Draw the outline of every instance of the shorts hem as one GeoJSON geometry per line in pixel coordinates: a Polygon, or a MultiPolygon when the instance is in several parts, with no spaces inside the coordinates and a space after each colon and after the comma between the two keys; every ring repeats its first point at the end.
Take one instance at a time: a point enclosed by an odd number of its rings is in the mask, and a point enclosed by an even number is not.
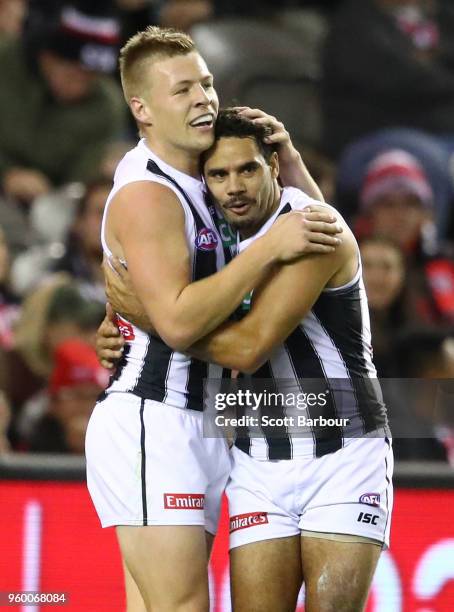
{"type": "Polygon", "coordinates": [[[382,547],[384,543],[382,539],[380,539],[361,534],[333,531],[322,531],[314,529],[307,529],[305,528],[301,530],[302,537],[306,536],[321,539],[326,539],[331,541],[335,541],[342,542],[342,540],[337,538],[333,538],[329,536],[343,536],[357,538],[361,538],[355,541],[357,543],[370,543],[378,545],[382,547]],[[317,534],[312,536],[312,533],[317,534]]]}
{"type": "Polygon", "coordinates": [[[102,528],[110,527],[123,526],[201,526],[208,530],[206,525],[204,522],[174,521],[169,521],[171,520],[164,521],[160,519],[148,519],[146,523],[142,520],[133,520],[111,519],[107,519],[105,520],[101,520],[101,524],[102,528]]]}
{"type": "MultiPolygon", "coordinates": [[[[298,536],[304,537],[303,532],[308,532],[313,531],[319,534],[325,533],[328,535],[334,532],[328,531],[317,529],[308,529],[306,528],[292,533],[276,535],[272,534],[266,535],[261,537],[257,537],[234,543],[229,542],[229,551],[234,548],[238,548],[245,545],[267,540],[298,536]]],[[[336,532],[340,535],[353,536],[359,536],[370,540],[370,543],[376,545],[381,546],[383,551],[389,549],[389,541],[361,534],[346,532],[336,532]]]]}
{"type": "Polygon", "coordinates": [[[371,540],[371,542],[381,546],[385,550],[389,547],[389,543],[382,537],[375,537],[377,536],[361,533],[354,533],[351,529],[350,531],[340,530],[332,531],[334,530],[326,530],[326,528],[322,528],[312,527],[309,528],[305,526],[305,527],[301,529],[300,533],[305,532],[315,532],[319,534],[323,534],[324,533],[328,535],[333,533],[341,535],[350,536],[356,536],[364,538],[371,540]]]}
{"type": "Polygon", "coordinates": [[[300,536],[300,530],[296,530],[295,532],[282,534],[276,535],[278,534],[270,534],[261,536],[259,535],[255,537],[251,537],[244,541],[240,541],[237,543],[233,543],[229,541],[229,550],[240,547],[244,545],[256,543],[262,541],[274,539],[279,539],[296,536],[300,536]]]}

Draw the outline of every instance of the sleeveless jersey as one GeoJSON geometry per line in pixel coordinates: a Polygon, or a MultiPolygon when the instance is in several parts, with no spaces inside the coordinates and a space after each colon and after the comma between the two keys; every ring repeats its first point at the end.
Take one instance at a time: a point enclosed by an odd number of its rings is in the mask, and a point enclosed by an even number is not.
{"type": "MultiPolygon", "coordinates": [[[[304,406],[302,410],[286,403],[273,405],[272,417],[292,417],[279,421],[285,425],[240,429],[235,443],[240,449],[259,459],[288,459],[299,456],[322,456],[340,449],[353,438],[380,431],[388,434],[386,412],[372,357],[369,311],[360,265],[354,278],[344,286],[324,289],[310,311],[283,343],[275,349],[269,361],[252,376],[252,387],[255,378],[270,380],[272,392],[294,395],[305,392],[304,379],[316,379],[322,381],[316,388],[327,390],[314,407],[304,406]],[[311,423],[321,416],[335,423],[349,422],[344,426],[319,426],[320,421],[314,425],[301,426],[295,418],[304,414],[305,422],[311,423]]],[[[314,201],[298,189],[285,187],[277,210],[256,235],[240,243],[239,250],[243,250],[269,229],[279,215],[308,206],[314,201]]],[[[266,414],[267,408],[262,406],[261,413],[266,414]]],[[[259,392],[260,385],[256,383],[255,391],[259,392]]],[[[311,386],[308,380],[307,389],[311,386]]]]}
{"type": "MultiPolygon", "coordinates": [[[[130,392],[144,399],[150,399],[181,408],[203,410],[203,378],[221,378],[223,371],[220,366],[205,363],[174,350],[157,337],[142,330],[123,318],[118,316],[119,327],[126,341],[122,357],[105,393],[120,392],[130,392]]],[[[233,255],[228,246],[224,247],[217,228],[218,215],[212,207],[208,207],[205,200],[205,187],[202,181],[180,172],[158,158],[146,145],[143,138],[135,148],[128,152],[120,162],[116,170],[113,187],[105,206],[101,232],[103,250],[107,256],[112,255],[105,238],[105,225],[110,202],[117,192],[125,185],[139,181],[152,181],[164,185],[173,191],[181,204],[185,217],[185,232],[191,263],[192,281],[199,280],[217,272],[233,255]]],[[[130,202],[129,206],[134,207],[134,202],[130,202]]]]}

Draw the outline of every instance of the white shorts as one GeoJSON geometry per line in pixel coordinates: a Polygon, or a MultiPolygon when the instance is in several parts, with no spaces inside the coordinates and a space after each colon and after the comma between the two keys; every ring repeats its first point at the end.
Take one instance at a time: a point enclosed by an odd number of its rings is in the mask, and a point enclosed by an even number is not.
{"type": "Polygon", "coordinates": [[[86,438],[87,478],[88,489],[103,527],[121,525],[202,525],[209,533],[216,533],[219,516],[221,499],[231,467],[231,456],[226,442],[223,438],[211,439],[203,438],[202,413],[192,410],[185,410],[150,400],[143,400],[132,393],[110,393],[106,398],[96,404],[88,425],[86,438]]]}
{"type": "Polygon", "coordinates": [[[345,447],[335,452],[319,458],[297,458],[289,460],[256,460],[237,448],[233,448],[233,467],[226,491],[229,502],[230,526],[230,548],[264,540],[299,535],[303,531],[345,534],[365,537],[388,546],[393,498],[392,482],[393,456],[390,440],[385,438],[350,439],[345,447]]]}

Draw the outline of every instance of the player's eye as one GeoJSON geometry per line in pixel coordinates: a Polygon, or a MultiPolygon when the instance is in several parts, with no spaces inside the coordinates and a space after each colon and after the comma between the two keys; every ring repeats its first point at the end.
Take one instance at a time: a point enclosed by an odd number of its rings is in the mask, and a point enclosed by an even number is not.
{"type": "Polygon", "coordinates": [[[257,168],[255,164],[248,164],[242,168],[242,173],[246,175],[250,175],[254,173],[255,172],[257,168]]]}

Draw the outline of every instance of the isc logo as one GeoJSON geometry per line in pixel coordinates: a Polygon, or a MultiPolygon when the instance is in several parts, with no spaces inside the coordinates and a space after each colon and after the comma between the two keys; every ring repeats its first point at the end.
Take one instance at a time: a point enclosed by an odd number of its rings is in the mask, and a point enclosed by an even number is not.
{"type": "Polygon", "coordinates": [[[197,249],[204,251],[211,251],[215,249],[218,243],[218,238],[215,232],[208,228],[203,228],[199,231],[195,241],[195,245],[197,249]]]}
{"type": "Polygon", "coordinates": [[[361,512],[358,517],[357,522],[361,522],[374,525],[378,525],[377,524],[379,517],[378,515],[373,515],[369,513],[365,513],[361,512]]]}

